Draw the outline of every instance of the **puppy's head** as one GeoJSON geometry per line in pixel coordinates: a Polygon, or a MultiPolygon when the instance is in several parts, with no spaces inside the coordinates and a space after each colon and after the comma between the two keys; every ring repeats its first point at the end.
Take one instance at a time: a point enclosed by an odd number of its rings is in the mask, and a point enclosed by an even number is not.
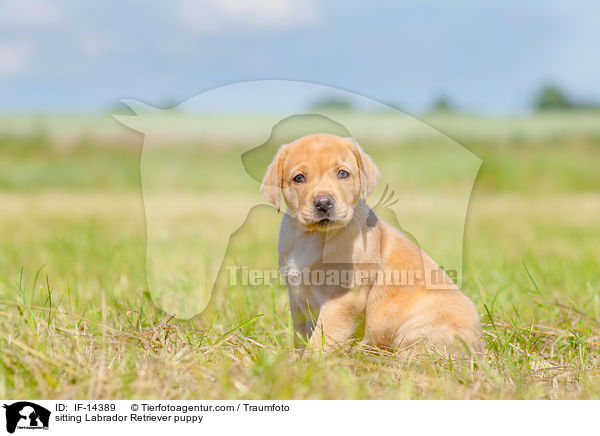
{"type": "Polygon", "coordinates": [[[298,139],[281,147],[274,159],[268,167],[260,189],[266,199],[280,210],[280,198],[282,193],[288,208],[288,213],[307,229],[324,231],[346,225],[352,219],[354,207],[361,197],[365,200],[375,187],[379,173],[373,161],[352,138],[344,138],[329,134],[313,134],[298,139]]]}

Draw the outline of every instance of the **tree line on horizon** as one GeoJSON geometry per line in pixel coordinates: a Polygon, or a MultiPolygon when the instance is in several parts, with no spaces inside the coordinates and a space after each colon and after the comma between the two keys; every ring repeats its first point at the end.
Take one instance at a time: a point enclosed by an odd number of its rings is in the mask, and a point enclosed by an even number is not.
{"type": "MultiPolygon", "coordinates": [[[[534,111],[539,112],[554,110],[573,110],[600,109],[600,102],[596,101],[589,101],[577,99],[571,96],[562,88],[556,84],[544,84],[534,98],[531,106],[534,111]]],[[[340,97],[325,97],[311,104],[310,109],[316,110],[321,109],[345,111],[353,111],[357,109],[351,101],[340,97]]],[[[431,106],[431,112],[459,112],[460,108],[446,95],[439,95],[433,102],[431,106]]]]}

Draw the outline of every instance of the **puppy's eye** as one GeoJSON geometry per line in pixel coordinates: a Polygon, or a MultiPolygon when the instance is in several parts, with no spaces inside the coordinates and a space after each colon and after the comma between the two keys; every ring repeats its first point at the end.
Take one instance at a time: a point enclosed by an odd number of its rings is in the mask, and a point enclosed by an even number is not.
{"type": "Polygon", "coordinates": [[[297,183],[304,183],[305,181],[305,176],[302,174],[297,174],[293,179],[294,182],[297,183]]]}
{"type": "Polygon", "coordinates": [[[343,170],[339,170],[337,174],[337,177],[340,179],[348,178],[350,175],[347,171],[343,170]]]}

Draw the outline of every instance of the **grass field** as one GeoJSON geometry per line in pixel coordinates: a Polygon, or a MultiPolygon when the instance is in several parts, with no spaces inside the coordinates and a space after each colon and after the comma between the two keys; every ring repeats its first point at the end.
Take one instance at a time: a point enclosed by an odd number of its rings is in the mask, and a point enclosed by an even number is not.
{"type": "MultiPolygon", "coordinates": [[[[0,374],[0,398],[121,398],[236,399],[577,399],[600,398],[600,178],[597,173],[600,160],[600,113],[578,114],[554,114],[511,120],[497,120],[447,116],[427,120],[484,159],[473,193],[465,229],[463,291],[474,300],[484,324],[488,354],[478,362],[452,360],[438,354],[399,358],[389,351],[357,345],[326,356],[316,355],[303,359],[294,352],[286,291],[282,286],[267,287],[217,286],[207,311],[191,320],[177,320],[155,307],[145,281],[146,224],[139,172],[141,137],[117,125],[106,135],[99,134],[92,120],[70,132],[68,119],[3,117],[0,121],[0,374]]],[[[183,146],[169,151],[179,165],[173,170],[174,184],[165,192],[174,207],[226,220],[205,206],[226,195],[242,210],[259,201],[258,182],[213,185],[211,174],[218,169],[234,173],[246,148],[237,137],[231,144],[211,151],[215,164],[200,168],[190,165],[191,150],[183,146]]],[[[389,141],[376,137],[371,144],[363,144],[379,164],[382,174],[394,174],[397,187],[403,189],[403,174],[412,174],[418,185],[421,213],[427,214],[442,201],[452,204],[452,183],[444,193],[434,188],[438,167],[410,168],[392,159],[389,141]]],[[[231,257],[250,259],[257,265],[276,265],[276,241],[279,216],[266,207],[257,209],[245,232],[231,241],[231,257]]],[[[403,142],[407,155],[421,156],[423,139],[413,136],[403,142]]]]}

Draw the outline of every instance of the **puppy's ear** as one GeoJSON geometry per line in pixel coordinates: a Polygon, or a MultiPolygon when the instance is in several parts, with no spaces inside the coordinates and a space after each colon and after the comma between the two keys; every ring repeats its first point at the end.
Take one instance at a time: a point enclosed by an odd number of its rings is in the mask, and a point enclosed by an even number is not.
{"type": "Polygon", "coordinates": [[[267,168],[261,185],[260,190],[266,201],[267,201],[275,206],[278,212],[280,211],[280,203],[283,178],[283,162],[285,151],[282,146],[272,161],[267,168]]]}
{"type": "Polygon", "coordinates": [[[365,153],[357,142],[352,137],[351,139],[354,145],[354,152],[359,168],[360,174],[361,194],[364,201],[366,201],[367,196],[375,189],[380,174],[378,169],[371,157],[365,153]]]}

